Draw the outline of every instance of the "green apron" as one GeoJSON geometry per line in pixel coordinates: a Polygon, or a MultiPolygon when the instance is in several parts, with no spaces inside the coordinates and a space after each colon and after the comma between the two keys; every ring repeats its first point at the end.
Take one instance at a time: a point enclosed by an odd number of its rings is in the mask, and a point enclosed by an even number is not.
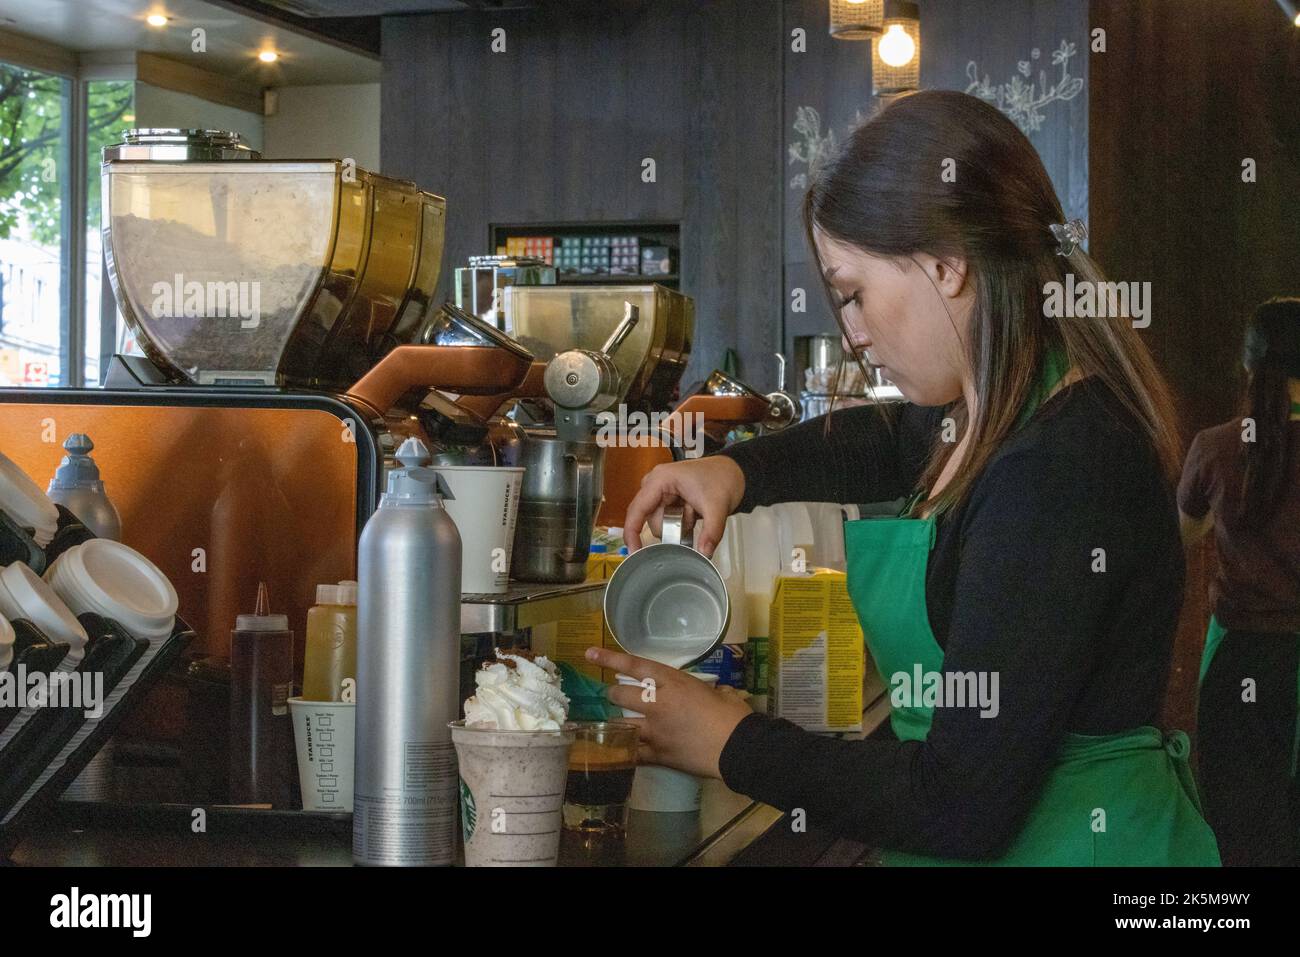
{"type": "MultiPolygon", "coordinates": [[[[984,863],[1025,866],[1218,866],[1220,861],[1215,838],[1202,816],[1188,761],[1190,747],[1186,734],[1147,726],[1107,736],[1067,735],[1038,800],[1009,851],[995,862],[948,860],[894,851],[883,852],[888,865],[942,865],[984,863]]],[[[936,536],[935,517],[864,519],[844,524],[848,589],[876,667],[887,682],[896,673],[942,672],[944,655],[930,628],[925,595],[928,559],[936,536]]],[[[920,705],[891,709],[891,726],[899,740],[926,740],[934,709],[920,705]]],[[[1026,410],[1022,423],[1062,376],[1064,362],[1050,356],[1042,385],[1026,410]]],[[[911,512],[910,501],[901,514],[911,512]]]]}

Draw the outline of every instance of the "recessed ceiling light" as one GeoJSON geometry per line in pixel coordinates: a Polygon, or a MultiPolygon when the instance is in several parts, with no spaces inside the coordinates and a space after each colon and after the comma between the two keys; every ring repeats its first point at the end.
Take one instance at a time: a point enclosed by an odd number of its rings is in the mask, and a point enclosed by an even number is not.
{"type": "Polygon", "coordinates": [[[258,59],[264,63],[274,63],[278,58],[278,54],[276,51],[268,49],[258,53],[258,59]]]}
{"type": "Polygon", "coordinates": [[[153,27],[158,28],[166,26],[168,22],[168,18],[162,14],[155,13],[147,16],[146,19],[147,24],[153,27]]]}

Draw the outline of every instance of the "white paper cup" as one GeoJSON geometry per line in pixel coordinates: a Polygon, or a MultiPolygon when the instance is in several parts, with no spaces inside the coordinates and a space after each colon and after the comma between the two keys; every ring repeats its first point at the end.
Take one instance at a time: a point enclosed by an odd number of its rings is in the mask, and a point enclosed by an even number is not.
{"type": "Polygon", "coordinates": [[[438,466],[434,469],[444,478],[451,490],[453,498],[444,500],[444,506],[460,532],[462,547],[461,591],[466,594],[501,594],[508,590],[510,561],[524,469],[520,467],[467,466],[438,466]]]}
{"type": "MultiPolygon", "coordinates": [[[[702,780],[685,772],[655,765],[639,765],[636,770],[627,806],[632,809],[663,812],[687,812],[698,811],[701,805],[702,780]]],[[[709,685],[716,685],[718,675],[691,672],[687,673],[709,685]]],[[[620,674],[615,676],[622,685],[642,685],[641,680],[620,674]]],[[[624,716],[639,717],[644,715],[624,708],[624,716]]]]}
{"type": "Polygon", "coordinates": [[[355,704],[350,702],[330,702],[306,701],[299,697],[288,698],[294,733],[303,809],[317,811],[353,811],[354,786],[355,704]]]}

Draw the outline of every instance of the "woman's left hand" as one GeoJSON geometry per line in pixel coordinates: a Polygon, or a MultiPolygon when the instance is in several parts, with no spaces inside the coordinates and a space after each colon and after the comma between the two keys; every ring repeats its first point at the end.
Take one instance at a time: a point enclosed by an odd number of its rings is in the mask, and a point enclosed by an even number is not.
{"type": "Polygon", "coordinates": [[[622,719],[640,726],[639,762],[671,767],[699,776],[720,778],[719,759],[726,742],[742,719],[753,712],[749,705],[728,688],[714,688],[688,673],[643,658],[599,648],[589,648],[586,653],[587,660],[617,673],[638,679],[642,685],[620,685],[609,690],[608,699],[620,707],[642,713],[646,717],[622,719]]]}

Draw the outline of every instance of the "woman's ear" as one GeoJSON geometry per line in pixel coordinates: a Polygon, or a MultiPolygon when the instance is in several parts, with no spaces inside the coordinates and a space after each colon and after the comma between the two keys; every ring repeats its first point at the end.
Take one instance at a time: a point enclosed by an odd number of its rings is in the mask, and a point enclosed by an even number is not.
{"type": "Polygon", "coordinates": [[[927,254],[921,254],[918,258],[919,263],[926,272],[929,278],[941,294],[950,299],[958,298],[965,290],[968,267],[966,260],[960,257],[937,258],[927,254]]]}

